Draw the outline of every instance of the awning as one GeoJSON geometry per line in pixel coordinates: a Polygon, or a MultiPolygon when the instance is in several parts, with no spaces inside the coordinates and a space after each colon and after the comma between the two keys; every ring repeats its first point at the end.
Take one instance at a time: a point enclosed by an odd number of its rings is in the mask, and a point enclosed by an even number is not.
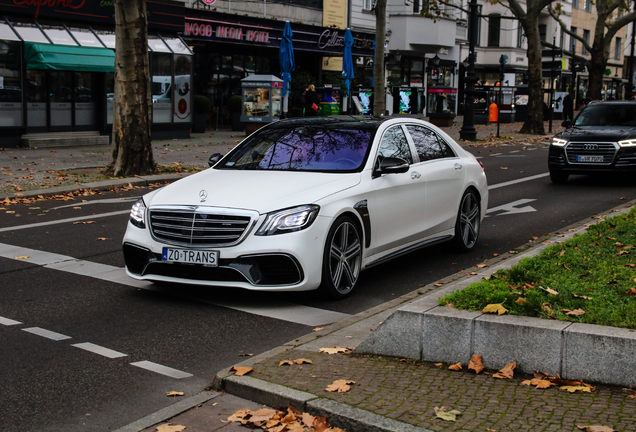
{"type": "Polygon", "coordinates": [[[25,60],[27,69],[80,71],[101,72],[115,72],[115,52],[106,48],[86,47],[25,42],[25,60]]]}

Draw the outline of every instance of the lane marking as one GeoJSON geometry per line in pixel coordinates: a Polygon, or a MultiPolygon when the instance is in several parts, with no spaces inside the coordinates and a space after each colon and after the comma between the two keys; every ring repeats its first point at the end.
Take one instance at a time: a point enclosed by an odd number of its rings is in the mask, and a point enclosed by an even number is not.
{"type": "Polygon", "coordinates": [[[21,322],[13,320],[8,318],[2,317],[0,315],[0,324],[7,326],[22,324],[21,322]]]}
{"type": "Polygon", "coordinates": [[[41,328],[37,327],[32,327],[28,328],[23,328],[22,330],[33,334],[53,340],[58,341],[62,340],[71,339],[71,337],[58,333],[41,328]]]}
{"type": "Polygon", "coordinates": [[[487,190],[491,190],[516,184],[522,183],[528,181],[530,181],[549,176],[549,173],[542,173],[544,174],[540,174],[523,178],[506,182],[500,183],[494,185],[490,185],[487,190]]]}
{"type": "MultiPolygon", "coordinates": [[[[18,260],[51,269],[93,278],[119,284],[152,291],[157,291],[157,287],[150,282],[136,280],[128,276],[123,268],[82,260],[68,256],[0,243],[0,257],[13,259],[17,256],[23,256],[28,257],[18,260]]],[[[193,296],[178,294],[180,297],[204,303],[227,308],[255,315],[311,326],[330,324],[352,316],[348,314],[281,301],[261,302],[255,305],[250,305],[245,302],[234,302],[212,301],[193,296]]]]}
{"type": "Polygon", "coordinates": [[[527,206],[518,208],[516,207],[530,202],[536,201],[536,199],[521,199],[516,201],[496,207],[488,209],[487,212],[488,213],[500,211],[504,211],[496,216],[507,215],[521,213],[533,212],[538,211],[531,206],[527,206]]]}
{"type": "Polygon", "coordinates": [[[180,379],[187,378],[193,376],[192,374],[158,364],[153,362],[147,361],[141,361],[139,362],[130,363],[130,364],[153,372],[168,376],[176,379],[180,379]]]}
{"type": "Polygon", "coordinates": [[[12,231],[47,226],[65,223],[90,219],[100,218],[114,216],[124,214],[129,214],[131,210],[124,210],[120,211],[110,212],[107,213],[85,216],[76,217],[58,220],[31,224],[0,228],[0,232],[12,231]]]}
{"type": "Polygon", "coordinates": [[[128,355],[114,350],[113,350],[94,344],[87,342],[85,343],[74,344],[70,346],[72,346],[100,355],[110,358],[110,359],[124,357],[128,355]]]}

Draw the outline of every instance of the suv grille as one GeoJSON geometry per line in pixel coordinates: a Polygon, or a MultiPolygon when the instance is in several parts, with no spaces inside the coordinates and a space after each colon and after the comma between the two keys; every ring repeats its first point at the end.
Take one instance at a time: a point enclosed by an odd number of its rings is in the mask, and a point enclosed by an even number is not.
{"type": "Polygon", "coordinates": [[[224,211],[214,212],[219,209],[200,207],[192,207],[190,208],[176,208],[172,209],[160,208],[150,209],[150,225],[151,233],[157,240],[172,244],[204,246],[230,246],[239,242],[246,233],[251,224],[252,218],[246,211],[241,214],[229,214],[224,211]]]}
{"type": "Polygon", "coordinates": [[[568,162],[573,164],[580,163],[598,163],[611,164],[617,151],[616,146],[612,143],[606,143],[570,142],[566,148],[568,162]],[[602,162],[577,161],[577,156],[602,156],[602,162]]]}

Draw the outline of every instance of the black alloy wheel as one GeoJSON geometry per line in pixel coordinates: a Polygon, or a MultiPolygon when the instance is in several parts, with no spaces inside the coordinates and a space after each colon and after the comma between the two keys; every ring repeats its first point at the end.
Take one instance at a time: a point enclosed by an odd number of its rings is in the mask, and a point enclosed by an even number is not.
{"type": "Polygon", "coordinates": [[[328,234],[323,259],[322,282],[320,288],[323,293],[333,299],[342,299],[350,295],[357,283],[361,268],[362,254],[362,245],[360,231],[353,219],[347,215],[337,219],[331,228],[328,234]]]}
{"type": "Polygon", "coordinates": [[[461,201],[458,213],[455,229],[455,243],[458,250],[462,252],[467,252],[472,250],[475,246],[479,237],[481,210],[480,200],[475,190],[469,189],[464,194],[461,201]]]}

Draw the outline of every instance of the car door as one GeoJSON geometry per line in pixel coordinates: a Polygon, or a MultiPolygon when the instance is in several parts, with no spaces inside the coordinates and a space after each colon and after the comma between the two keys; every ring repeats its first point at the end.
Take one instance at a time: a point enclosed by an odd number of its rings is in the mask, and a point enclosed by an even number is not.
{"type": "MultiPolygon", "coordinates": [[[[371,222],[372,243],[369,251],[369,255],[383,252],[394,248],[418,238],[418,230],[419,220],[424,217],[423,213],[425,198],[425,190],[422,176],[413,168],[404,173],[374,175],[371,183],[375,192],[373,201],[368,208],[371,222]]],[[[413,166],[413,153],[405,132],[401,125],[394,125],[385,130],[382,136],[375,159],[375,167],[379,166],[380,159],[387,157],[398,157],[403,159],[413,166]]]]}
{"type": "Polygon", "coordinates": [[[442,232],[454,227],[459,204],[463,190],[466,170],[461,161],[455,154],[449,145],[433,130],[421,125],[406,125],[406,127],[418,156],[419,162],[412,167],[420,172],[426,186],[426,201],[424,207],[424,214],[422,231],[427,236],[442,232]]]}

